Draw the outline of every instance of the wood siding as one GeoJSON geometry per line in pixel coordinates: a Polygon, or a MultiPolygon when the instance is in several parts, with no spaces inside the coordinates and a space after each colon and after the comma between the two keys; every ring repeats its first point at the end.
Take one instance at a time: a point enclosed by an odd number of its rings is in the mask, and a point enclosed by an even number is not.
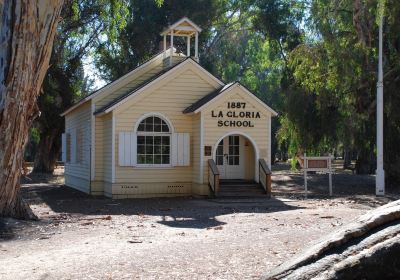
{"type": "Polygon", "coordinates": [[[112,183],[112,113],[108,114],[104,117],[104,124],[103,143],[103,170],[104,174],[103,181],[112,183]]]}
{"type": "MultiPolygon", "coordinates": [[[[69,113],[65,118],[65,130],[67,134],[74,130],[78,132],[79,137],[77,145],[81,146],[76,150],[82,152],[78,156],[76,162],[65,162],[65,183],[66,185],[88,193],[90,188],[90,154],[91,132],[91,107],[90,102],[88,102],[69,113]]],[[[72,149],[70,153],[74,152],[72,149]]]]}
{"type": "Polygon", "coordinates": [[[200,114],[195,114],[192,119],[193,125],[191,141],[192,141],[192,156],[191,154],[193,166],[192,167],[192,182],[197,183],[201,182],[200,181],[200,140],[201,134],[200,136],[201,121],[200,114]]]}
{"type": "Polygon", "coordinates": [[[119,166],[116,160],[116,184],[113,185],[113,194],[127,195],[128,193],[143,196],[150,194],[191,194],[191,183],[194,177],[200,177],[193,170],[194,165],[198,168],[198,164],[193,161],[199,161],[199,116],[187,115],[181,113],[184,109],[205,95],[214,90],[219,86],[215,83],[211,84],[198,75],[192,65],[189,64],[175,74],[158,83],[156,88],[152,87],[141,93],[140,97],[136,97],[122,105],[115,111],[116,115],[115,146],[115,154],[118,155],[118,136],[119,132],[133,131],[139,119],[144,115],[152,112],[164,115],[172,124],[175,132],[190,134],[191,144],[190,166],[181,166],[160,168],[138,167],[127,167],[119,166]]]}
{"type": "MultiPolygon", "coordinates": [[[[255,141],[259,152],[259,157],[264,159],[268,162],[270,162],[270,155],[268,155],[269,147],[270,143],[269,126],[271,116],[269,112],[267,111],[253,99],[248,96],[246,92],[239,88],[237,88],[218,99],[210,106],[201,112],[204,116],[204,146],[212,146],[212,155],[213,155],[220,138],[232,132],[239,132],[249,136],[255,141]],[[227,111],[232,111],[238,113],[241,111],[256,112],[260,112],[260,118],[251,118],[247,119],[237,118],[225,118],[212,117],[212,111],[216,114],[221,110],[225,116],[227,111]],[[236,127],[226,126],[218,127],[218,119],[225,120],[249,120],[255,127],[236,127]],[[246,102],[246,107],[244,110],[240,109],[227,109],[227,102],[246,102]]],[[[205,184],[207,181],[207,161],[213,156],[204,156],[203,165],[203,178],[205,184]]],[[[255,168],[257,171],[257,164],[255,168]]]]}

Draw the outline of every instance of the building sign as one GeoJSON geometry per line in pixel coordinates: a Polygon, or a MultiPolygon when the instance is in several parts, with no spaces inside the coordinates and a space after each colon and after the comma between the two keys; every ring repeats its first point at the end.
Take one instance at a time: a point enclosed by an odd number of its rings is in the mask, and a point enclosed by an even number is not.
{"type": "Polygon", "coordinates": [[[247,111],[246,108],[247,102],[227,102],[227,111],[217,111],[211,110],[211,118],[218,118],[217,125],[219,127],[254,127],[254,124],[252,120],[261,118],[260,112],[256,111],[247,111]]]}
{"type": "Polygon", "coordinates": [[[204,155],[207,156],[211,156],[211,152],[212,148],[211,146],[205,146],[204,149],[204,155]]]}

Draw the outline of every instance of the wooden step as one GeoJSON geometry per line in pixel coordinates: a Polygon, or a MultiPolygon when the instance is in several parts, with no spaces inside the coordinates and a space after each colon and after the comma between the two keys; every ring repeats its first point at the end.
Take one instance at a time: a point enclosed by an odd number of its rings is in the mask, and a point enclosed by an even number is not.
{"type": "Polygon", "coordinates": [[[265,197],[266,195],[265,191],[259,184],[254,181],[244,180],[220,180],[220,190],[217,195],[218,198],[245,198],[252,197],[250,198],[259,197],[265,197]]]}

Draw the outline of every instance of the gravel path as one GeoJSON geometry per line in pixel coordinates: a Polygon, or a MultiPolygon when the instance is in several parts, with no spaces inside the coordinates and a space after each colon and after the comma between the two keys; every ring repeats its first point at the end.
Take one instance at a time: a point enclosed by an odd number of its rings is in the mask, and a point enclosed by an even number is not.
{"type": "MultiPolygon", "coordinates": [[[[36,222],[17,221],[9,219],[0,220],[0,279],[258,279],[261,275],[320,238],[370,209],[394,199],[395,196],[379,199],[369,194],[356,193],[328,198],[315,187],[310,199],[305,200],[301,192],[301,183],[296,181],[299,174],[278,174],[272,179],[280,184],[274,186],[275,196],[271,199],[202,199],[186,198],[164,199],[113,200],[102,198],[93,198],[58,184],[33,182],[23,186],[24,195],[41,220],[36,222]]],[[[313,186],[320,186],[317,179],[313,186]]]]}

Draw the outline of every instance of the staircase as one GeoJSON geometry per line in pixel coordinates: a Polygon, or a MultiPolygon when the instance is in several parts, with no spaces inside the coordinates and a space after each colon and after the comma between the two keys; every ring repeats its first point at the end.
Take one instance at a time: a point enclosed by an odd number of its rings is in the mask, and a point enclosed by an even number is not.
{"type": "Polygon", "coordinates": [[[263,197],[267,197],[265,190],[261,186],[261,185],[254,181],[246,180],[220,180],[220,185],[219,192],[215,195],[219,198],[252,198],[256,197],[258,198],[263,197]]]}

